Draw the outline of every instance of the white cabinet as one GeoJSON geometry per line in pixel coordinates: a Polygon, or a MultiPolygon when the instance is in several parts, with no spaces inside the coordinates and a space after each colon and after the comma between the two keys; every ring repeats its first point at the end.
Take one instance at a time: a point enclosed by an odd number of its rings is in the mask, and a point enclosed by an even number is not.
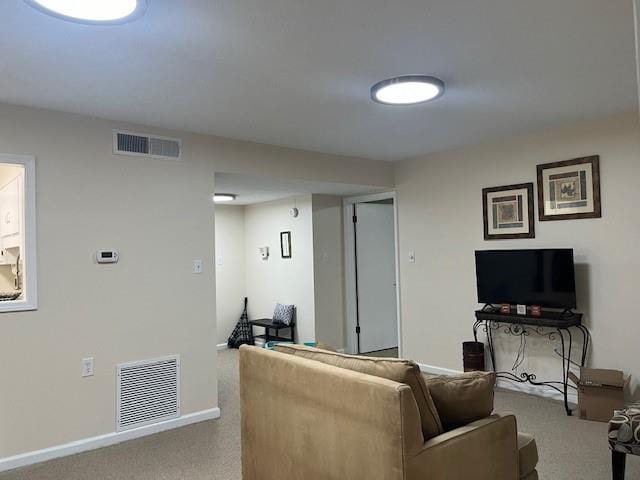
{"type": "Polygon", "coordinates": [[[0,263],[10,263],[9,256],[6,255],[6,249],[22,247],[22,230],[21,226],[23,213],[22,212],[23,204],[22,206],[23,175],[19,175],[0,189],[0,247],[2,250],[0,257],[0,263]]]}

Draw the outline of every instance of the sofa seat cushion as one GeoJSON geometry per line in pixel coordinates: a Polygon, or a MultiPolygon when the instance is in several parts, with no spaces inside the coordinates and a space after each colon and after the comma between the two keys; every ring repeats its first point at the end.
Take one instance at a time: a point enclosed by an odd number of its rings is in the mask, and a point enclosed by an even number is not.
{"type": "Polygon", "coordinates": [[[424,440],[428,440],[440,434],[444,431],[436,408],[417,364],[411,361],[398,359],[367,357],[343,354],[295,344],[278,344],[274,349],[279,352],[300,356],[334,366],[390,380],[408,385],[411,389],[421,417],[421,423],[424,440]]]}
{"type": "Polygon", "coordinates": [[[537,446],[534,437],[524,433],[518,432],[517,443],[519,455],[519,474],[521,479],[538,478],[529,476],[534,473],[538,462],[538,455],[537,446]]]}
{"type": "Polygon", "coordinates": [[[494,398],[495,374],[486,372],[470,372],[457,375],[440,375],[436,376],[424,375],[425,381],[430,393],[445,431],[449,431],[472,422],[490,416],[493,410],[494,398]]]}

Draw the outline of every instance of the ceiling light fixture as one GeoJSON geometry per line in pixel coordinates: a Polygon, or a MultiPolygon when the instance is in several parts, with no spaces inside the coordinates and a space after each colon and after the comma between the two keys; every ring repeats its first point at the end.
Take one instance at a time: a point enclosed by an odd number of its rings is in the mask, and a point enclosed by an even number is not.
{"type": "Polygon", "coordinates": [[[147,0],[25,0],[25,2],[37,9],[47,14],[66,20],[80,23],[95,24],[116,24],[128,22],[140,17],[146,9],[147,0]]]}
{"type": "Polygon", "coordinates": [[[433,100],[443,95],[445,89],[445,85],[443,81],[435,77],[423,75],[405,75],[381,81],[371,87],[371,99],[376,102],[387,105],[411,105],[423,103],[433,100]]]}
{"type": "Polygon", "coordinates": [[[217,203],[230,202],[236,199],[237,195],[233,194],[225,193],[215,193],[213,197],[214,202],[217,203]]]}

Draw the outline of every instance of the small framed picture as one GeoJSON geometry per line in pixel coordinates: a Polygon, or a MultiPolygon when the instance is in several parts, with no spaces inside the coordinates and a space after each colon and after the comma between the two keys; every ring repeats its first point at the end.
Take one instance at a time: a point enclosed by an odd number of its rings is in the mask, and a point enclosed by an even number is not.
{"type": "Polygon", "coordinates": [[[600,179],[599,156],[590,156],[570,160],[538,165],[537,170],[539,221],[593,218],[601,218],[600,179]]]}
{"type": "Polygon", "coordinates": [[[281,258],[292,258],[291,249],[291,231],[280,232],[281,254],[281,258]]]}
{"type": "Polygon", "coordinates": [[[483,189],[483,206],[484,240],[535,238],[533,183],[524,183],[483,189]]]}

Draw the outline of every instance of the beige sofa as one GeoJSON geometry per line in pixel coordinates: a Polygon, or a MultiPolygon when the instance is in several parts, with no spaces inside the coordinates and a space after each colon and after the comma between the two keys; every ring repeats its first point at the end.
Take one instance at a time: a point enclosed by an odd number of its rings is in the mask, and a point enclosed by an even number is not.
{"type": "MultiPolygon", "coordinates": [[[[240,349],[240,374],[243,480],[401,480],[452,480],[465,479],[488,480],[536,480],[537,450],[533,438],[518,433],[514,415],[492,415],[440,433],[425,441],[425,434],[435,424],[422,421],[428,409],[433,409],[433,402],[415,401],[422,394],[406,384],[364,373],[373,371],[392,378],[402,367],[401,361],[383,359],[362,363],[359,358],[298,347],[298,352],[291,349],[285,353],[245,346],[240,349]]],[[[415,364],[411,363],[405,371],[410,373],[415,364]]]]}

